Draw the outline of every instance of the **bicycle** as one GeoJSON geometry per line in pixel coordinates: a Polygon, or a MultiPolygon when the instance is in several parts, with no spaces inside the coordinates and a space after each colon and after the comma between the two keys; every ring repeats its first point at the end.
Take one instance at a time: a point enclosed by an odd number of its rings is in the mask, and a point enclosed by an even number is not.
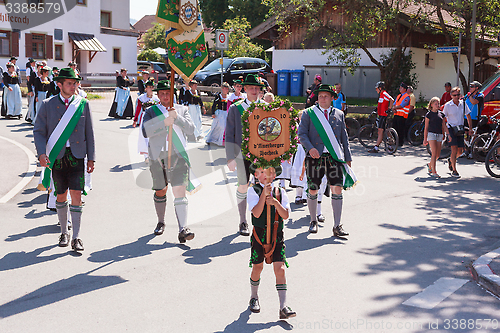
{"type": "Polygon", "coordinates": [[[416,122],[411,125],[408,131],[407,139],[411,145],[416,146],[423,144],[424,138],[425,120],[421,120],[416,122]]]}
{"type": "MultiPolygon", "coordinates": [[[[361,144],[366,148],[373,148],[377,141],[378,135],[378,130],[379,118],[377,115],[377,108],[369,115],[370,124],[365,125],[360,128],[358,134],[358,138],[361,144]],[[372,119],[375,118],[375,121],[372,119]]],[[[383,136],[384,148],[389,154],[393,154],[397,151],[399,140],[398,134],[395,129],[390,126],[392,123],[389,118],[393,111],[389,110],[386,111],[387,115],[387,121],[384,127],[384,132],[383,136]]]]}
{"type": "Polygon", "coordinates": [[[357,136],[358,132],[360,128],[360,124],[355,118],[347,117],[348,112],[348,110],[347,106],[344,112],[345,116],[345,123],[348,136],[349,140],[354,140],[357,136]]]}
{"type": "MultiPolygon", "coordinates": [[[[443,134],[443,139],[441,143],[441,150],[440,154],[439,159],[446,159],[450,157],[451,153],[451,148],[449,144],[448,137],[445,132],[444,136],[443,134]]],[[[428,153],[432,156],[430,145],[428,144],[426,147],[428,153]]]]}
{"type": "Polygon", "coordinates": [[[487,155],[486,157],[485,166],[487,171],[491,176],[496,178],[500,178],[500,142],[497,142],[490,150],[487,155]]]}
{"type": "MultiPolygon", "coordinates": [[[[473,158],[481,162],[484,162],[488,153],[493,146],[499,141],[496,137],[500,135],[500,120],[495,118],[491,117],[491,121],[494,123],[494,127],[490,133],[485,133],[481,134],[475,138],[471,146],[471,150],[472,152],[473,158]]],[[[485,118],[481,118],[481,122],[482,120],[485,118]]]]}

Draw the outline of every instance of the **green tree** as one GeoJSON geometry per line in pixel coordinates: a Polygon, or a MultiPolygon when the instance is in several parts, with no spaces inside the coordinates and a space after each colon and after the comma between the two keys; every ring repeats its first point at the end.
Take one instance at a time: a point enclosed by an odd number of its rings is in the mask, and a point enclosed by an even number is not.
{"type": "Polygon", "coordinates": [[[227,19],[233,19],[237,17],[246,17],[252,28],[263,22],[269,12],[269,7],[260,0],[200,0],[200,7],[202,14],[203,20],[206,25],[215,29],[219,29],[223,27],[224,23],[227,19]]]}
{"type": "Polygon", "coordinates": [[[166,31],[165,26],[159,23],[154,23],[153,27],[147,30],[147,32],[143,35],[142,39],[144,43],[146,49],[150,49],[161,48],[166,49],[167,47],[165,35],[166,31]]]}
{"type": "Polygon", "coordinates": [[[159,54],[153,50],[151,49],[145,49],[137,56],[137,60],[150,61],[160,62],[164,62],[164,58],[159,54]]]}
{"type": "Polygon", "coordinates": [[[328,57],[328,63],[333,62],[339,63],[353,73],[358,65],[361,58],[358,49],[365,53],[373,64],[379,68],[382,80],[390,87],[395,79],[398,72],[387,68],[399,68],[408,44],[407,37],[428,18],[428,13],[421,6],[414,14],[403,13],[403,9],[411,5],[414,6],[418,0],[411,1],[405,0],[394,0],[390,2],[386,0],[278,0],[263,0],[271,9],[270,14],[275,16],[279,22],[281,34],[286,34],[291,32],[290,28],[292,23],[297,26],[307,26],[307,35],[304,41],[303,46],[312,40],[321,40],[322,44],[328,57]],[[392,38],[392,45],[387,45],[393,49],[384,61],[371,51],[370,46],[382,32],[387,32],[392,38]],[[340,20],[335,20],[330,13],[339,14],[340,20]],[[400,23],[404,21],[405,28],[403,30],[400,23]]]}
{"type": "Polygon", "coordinates": [[[408,54],[403,54],[397,68],[393,68],[394,64],[391,60],[394,56],[395,50],[394,50],[388,54],[383,54],[381,57],[382,62],[385,67],[387,71],[396,73],[392,81],[391,85],[386,85],[386,88],[392,96],[397,96],[399,93],[399,87],[401,82],[405,83],[412,86],[415,90],[418,86],[418,77],[416,73],[412,73],[416,66],[412,59],[412,54],[411,50],[408,54]]]}
{"type": "Polygon", "coordinates": [[[248,30],[250,30],[250,24],[245,17],[237,17],[233,19],[227,19],[224,23],[223,28],[230,31],[229,39],[229,43],[228,50],[224,52],[224,55],[231,58],[238,57],[261,57],[264,50],[260,45],[255,44],[251,42],[247,34],[248,30]]]}

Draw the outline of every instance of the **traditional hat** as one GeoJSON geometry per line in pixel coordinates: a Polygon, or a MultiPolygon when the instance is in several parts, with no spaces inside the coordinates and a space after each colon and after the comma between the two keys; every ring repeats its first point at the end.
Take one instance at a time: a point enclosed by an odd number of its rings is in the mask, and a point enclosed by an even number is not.
{"type": "Polygon", "coordinates": [[[10,59],[10,61],[15,60],[19,60],[15,57],[13,55],[10,59]]]}
{"type": "MultiPolygon", "coordinates": [[[[153,90],[155,91],[166,90],[170,90],[170,80],[161,80],[163,81],[159,81],[157,87],[153,90]]],[[[174,91],[178,90],[175,87],[174,86],[174,91]]]]}
{"type": "Polygon", "coordinates": [[[145,74],[150,74],[149,71],[145,70],[144,70],[140,73],[145,74]]]}
{"type": "Polygon", "coordinates": [[[241,84],[244,86],[250,85],[262,87],[265,85],[259,80],[258,75],[254,74],[248,74],[245,79],[241,84]]]}
{"type": "Polygon", "coordinates": [[[52,69],[48,66],[44,66],[44,68],[43,66],[41,70],[45,71],[49,71],[52,69]]]}
{"type": "Polygon", "coordinates": [[[6,65],[6,67],[14,67],[14,64],[10,62],[7,62],[6,65]]]}
{"type": "Polygon", "coordinates": [[[146,87],[154,87],[154,81],[152,80],[147,80],[145,84],[143,85],[146,87]]]}
{"type": "Polygon", "coordinates": [[[68,63],[68,66],[76,66],[77,64],[75,62],[71,61],[68,63]]]}
{"type": "MultiPolygon", "coordinates": [[[[255,174],[256,170],[261,167],[258,166],[252,163],[249,168],[249,171],[253,174],[255,174]]],[[[282,173],[282,169],[281,165],[274,167],[276,174],[275,176],[277,177],[278,176],[282,173]]],[[[266,167],[265,169],[267,169],[266,167]]]]}
{"type": "Polygon", "coordinates": [[[315,79],[319,81],[320,82],[322,82],[322,78],[320,74],[316,74],[318,75],[315,75],[315,79]]]}
{"type": "Polygon", "coordinates": [[[59,68],[55,66],[52,68],[53,73],[55,71],[59,71],[59,68]]]}
{"type": "Polygon", "coordinates": [[[326,84],[321,84],[314,92],[315,95],[318,95],[319,92],[328,92],[335,98],[337,98],[337,94],[334,90],[333,86],[326,84]]]}
{"type": "Polygon", "coordinates": [[[237,79],[233,81],[233,84],[240,84],[241,85],[242,84],[242,80],[238,79],[237,79]]]}
{"type": "Polygon", "coordinates": [[[77,76],[72,68],[63,68],[59,71],[59,75],[56,77],[54,77],[55,80],[68,79],[73,79],[79,81],[81,80],[81,77],[77,76]]]}
{"type": "Polygon", "coordinates": [[[195,80],[191,80],[189,83],[189,85],[197,84],[199,83],[195,80]]]}
{"type": "Polygon", "coordinates": [[[30,57],[28,60],[29,63],[32,63],[36,61],[34,59],[30,57]]]}

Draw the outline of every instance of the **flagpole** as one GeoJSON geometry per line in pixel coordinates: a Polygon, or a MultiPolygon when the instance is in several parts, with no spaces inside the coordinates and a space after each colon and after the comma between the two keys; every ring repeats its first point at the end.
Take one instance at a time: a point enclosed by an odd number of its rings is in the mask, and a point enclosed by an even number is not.
{"type": "MultiPolygon", "coordinates": [[[[171,165],[172,137],[172,129],[173,131],[172,125],[169,125],[168,134],[168,157],[167,166],[169,171],[171,169],[171,165]]],[[[175,76],[175,72],[171,66],[170,81],[170,103],[169,107],[172,108],[174,103],[174,92],[175,76]]],[[[173,180],[169,179],[170,183],[173,180]]]]}
{"type": "MultiPolygon", "coordinates": [[[[266,244],[271,244],[271,206],[266,203],[266,228],[266,244]]],[[[267,168],[266,171],[265,170],[269,182],[271,171],[270,173],[270,168],[267,168]]],[[[272,192],[270,194],[272,197],[272,192]]],[[[274,213],[277,214],[277,212],[274,213]]]]}

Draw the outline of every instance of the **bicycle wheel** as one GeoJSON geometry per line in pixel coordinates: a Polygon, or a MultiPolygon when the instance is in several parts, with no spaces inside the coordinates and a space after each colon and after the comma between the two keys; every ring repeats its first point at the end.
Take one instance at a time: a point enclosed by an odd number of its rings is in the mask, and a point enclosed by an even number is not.
{"type": "Polygon", "coordinates": [[[408,140],[410,144],[416,146],[422,144],[424,139],[424,134],[423,121],[419,121],[412,124],[408,132],[408,140]]]}
{"type": "Polygon", "coordinates": [[[360,129],[358,133],[358,138],[361,144],[366,148],[371,148],[376,144],[377,140],[378,133],[378,129],[372,125],[365,125],[360,128],[360,129]]]}
{"type": "Polygon", "coordinates": [[[389,154],[393,154],[397,151],[399,139],[396,130],[392,128],[387,128],[384,133],[384,143],[385,149],[389,154]]]}
{"type": "Polygon", "coordinates": [[[488,153],[486,157],[485,166],[487,171],[491,176],[496,178],[500,178],[500,143],[497,143],[488,153]]]}
{"type": "Polygon", "coordinates": [[[355,139],[357,135],[360,128],[360,124],[359,123],[356,119],[350,117],[345,119],[346,128],[348,135],[349,139],[351,140],[355,139]]]}
{"type": "Polygon", "coordinates": [[[487,142],[490,140],[490,134],[486,133],[484,133],[475,138],[475,139],[472,143],[471,148],[474,159],[478,161],[483,162],[486,160],[486,156],[488,152],[487,142]]]}

